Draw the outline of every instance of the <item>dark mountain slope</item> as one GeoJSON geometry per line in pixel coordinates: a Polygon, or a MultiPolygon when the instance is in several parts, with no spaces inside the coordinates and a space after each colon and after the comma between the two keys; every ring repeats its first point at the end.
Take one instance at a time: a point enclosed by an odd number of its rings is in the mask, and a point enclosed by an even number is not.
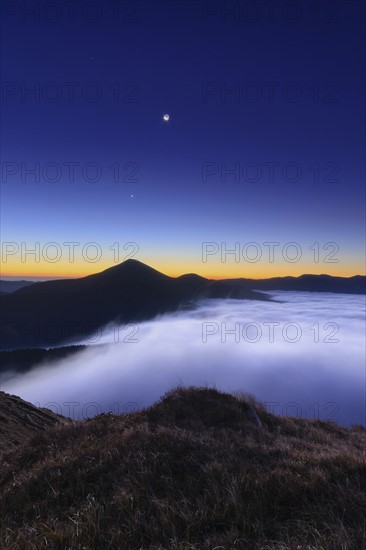
{"type": "Polygon", "coordinates": [[[58,415],[47,409],[36,407],[16,396],[0,391],[0,461],[3,455],[8,453],[20,446],[24,446],[36,434],[48,429],[57,424],[65,424],[71,422],[66,418],[58,415]]]}
{"type": "MultiPolygon", "coordinates": [[[[74,343],[76,339],[86,337],[109,322],[128,323],[150,319],[159,314],[175,310],[191,301],[204,297],[226,297],[230,291],[224,287],[218,292],[214,291],[216,283],[194,275],[175,278],[169,277],[137,261],[129,260],[100,273],[79,279],[60,280],[37,283],[6,296],[1,296],[2,312],[2,320],[1,349],[9,349],[48,346],[64,343],[74,343]]],[[[248,290],[242,293],[242,298],[264,300],[268,298],[261,294],[248,290]]]]}

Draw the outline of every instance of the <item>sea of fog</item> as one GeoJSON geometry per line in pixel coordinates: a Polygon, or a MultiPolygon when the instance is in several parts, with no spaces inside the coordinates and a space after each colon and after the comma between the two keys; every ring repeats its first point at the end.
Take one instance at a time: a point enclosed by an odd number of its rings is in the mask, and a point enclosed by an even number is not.
{"type": "Polygon", "coordinates": [[[14,375],[7,373],[2,389],[38,405],[75,418],[83,418],[103,412],[120,413],[138,409],[152,404],[166,392],[179,385],[186,386],[190,385],[212,387],[229,392],[245,392],[253,394],[273,412],[293,416],[333,420],[345,425],[366,424],[365,321],[365,296],[324,293],[294,292],[269,292],[274,302],[264,302],[241,300],[205,300],[197,304],[197,308],[163,316],[148,322],[120,327],[110,325],[81,344],[94,344],[89,348],[70,357],[42,367],[36,367],[27,373],[14,375]]]}

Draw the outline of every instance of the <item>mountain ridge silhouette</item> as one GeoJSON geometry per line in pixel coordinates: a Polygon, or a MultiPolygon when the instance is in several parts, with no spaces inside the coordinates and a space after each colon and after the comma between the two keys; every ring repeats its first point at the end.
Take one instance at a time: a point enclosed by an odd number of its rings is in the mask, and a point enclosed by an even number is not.
{"type": "Polygon", "coordinates": [[[297,278],[277,278],[257,280],[244,278],[215,280],[207,279],[195,274],[187,274],[177,277],[170,277],[137,260],[129,259],[102,272],[75,279],[63,279],[34,283],[9,294],[0,295],[2,314],[0,341],[0,350],[20,349],[34,347],[50,347],[75,343],[86,337],[112,322],[120,324],[142,322],[162,314],[188,307],[199,299],[216,298],[267,301],[272,298],[260,291],[279,290],[289,290],[354,293],[358,294],[365,293],[365,277],[345,278],[317,275],[307,275],[297,278]]]}

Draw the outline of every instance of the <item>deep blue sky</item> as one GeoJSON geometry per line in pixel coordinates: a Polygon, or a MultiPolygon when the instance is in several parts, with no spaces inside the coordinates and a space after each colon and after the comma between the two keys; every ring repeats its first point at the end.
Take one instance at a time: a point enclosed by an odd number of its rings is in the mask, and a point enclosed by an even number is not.
{"type": "MultiPolygon", "coordinates": [[[[72,20],[65,1],[58,1],[58,12],[47,8],[47,2],[3,2],[2,15],[2,90],[1,157],[2,241],[15,243],[3,267],[3,275],[71,276],[98,271],[113,264],[113,255],[108,246],[136,242],[140,250],[134,257],[172,275],[194,270],[208,276],[265,276],[311,272],[349,275],[364,272],[365,212],[364,182],[365,178],[365,3],[357,0],[330,2],[229,2],[169,1],[111,2],[77,2],[72,20]],[[50,241],[58,243],[61,259],[56,263],[21,255],[22,242],[32,249],[38,241],[41,252],[50,241]],[[240,243],[240,262],[229,256],[223,264],[218,253],[202,262],[202,242],[218,243],[219,250],[240,243]],[[85,261],[80,252],[84,244],[95,241],[104,253],[98,262],[85,261]],[[298,263],[284,262],[281,251],[290,242],[297,242],[303,256],[298,263]],[[99,182],[84,181],[81,168],[95,162],[102,172],[99,182]],[[251,241],[261,247],[263,257],[256,263],[247,262],[245,245],[251,241]],[[273,263],[268,262],[268,253],[263,242],[280,242],[273,263]],[[336,248],[321,249],[328,243],[336,243],[338,264],[321,261],[336,248]],[[63,242],[80,242],[74,264],[63,242]],[[32,174],[22,174],[22,168],[32,168],[38,162],[41,168],[40,182],[32,174]],[[320,263],[314,263],[314,252],[308,249],[316,242],[320,245],[320,263]],[[78,162],[72,182],[66,163],[78,162]],[[112,166],[121,165],[120,182],[115,182],[112,166]],[[235,166],[240,170],[238,179],[224,171],[235,166]],[[59,181],[52,182],[55,172],[49,162],[59,167],[59,181]],[[37,95],[24,95],[24,89],[37,89],[37,95]],[[271,180],[268,163],[277,163],[271,180]],[[161,119],[165,112],[172,116],[168,125],[161,119]],[[224,14],[227,8],[236,8],[236,14],[224,14]],[[121,99],[116,102],[117,82],[121,99]],[[101,96],[91,102],[97,89],[101,96]],[[74,99],[68,93],[74,87],[74,99]],[[224,93],[236,88],[236,94],[224,93]]],[[[121,261],[132,249],[119,255],[121,261]]],[[[94,178],[92,167],[86,178],[94,178]]]]}

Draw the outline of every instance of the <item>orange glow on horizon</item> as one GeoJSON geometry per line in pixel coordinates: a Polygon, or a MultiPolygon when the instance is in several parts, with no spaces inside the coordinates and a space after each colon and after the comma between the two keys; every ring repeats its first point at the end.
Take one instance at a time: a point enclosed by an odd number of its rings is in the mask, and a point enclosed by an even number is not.
{"type": "MultiPolygon", "coordinates": [[[[336,264],[314,263],[301,263],[293,264],[284,262],[280,263],[266,263],[258,264],[226,262],[228,263],[212,262],[204,263],[200,261],[190,262],[162,259],[154,261],[150,259],[145,260],[134,258],[169,276],[176,277],[189,273],[195,273],[209,279],[245,278],[262,279],[274,277],[293,276],[299,276],[303,274],[326,274],[335,276],[350,277],[356,275],[365,275],[365,268],[361,262],[348,263],[345,267],[343,262],[336,264]]],[[[42,278],[79,278],[98,273],[118,264],[116,263],[100,262],[96,263],[76,262],[71,265],[67,263],[33,263],[31,268],[29,263],[9,262],[1,266],[0,277],[25,278],[33,279],[42,278]]]]}

